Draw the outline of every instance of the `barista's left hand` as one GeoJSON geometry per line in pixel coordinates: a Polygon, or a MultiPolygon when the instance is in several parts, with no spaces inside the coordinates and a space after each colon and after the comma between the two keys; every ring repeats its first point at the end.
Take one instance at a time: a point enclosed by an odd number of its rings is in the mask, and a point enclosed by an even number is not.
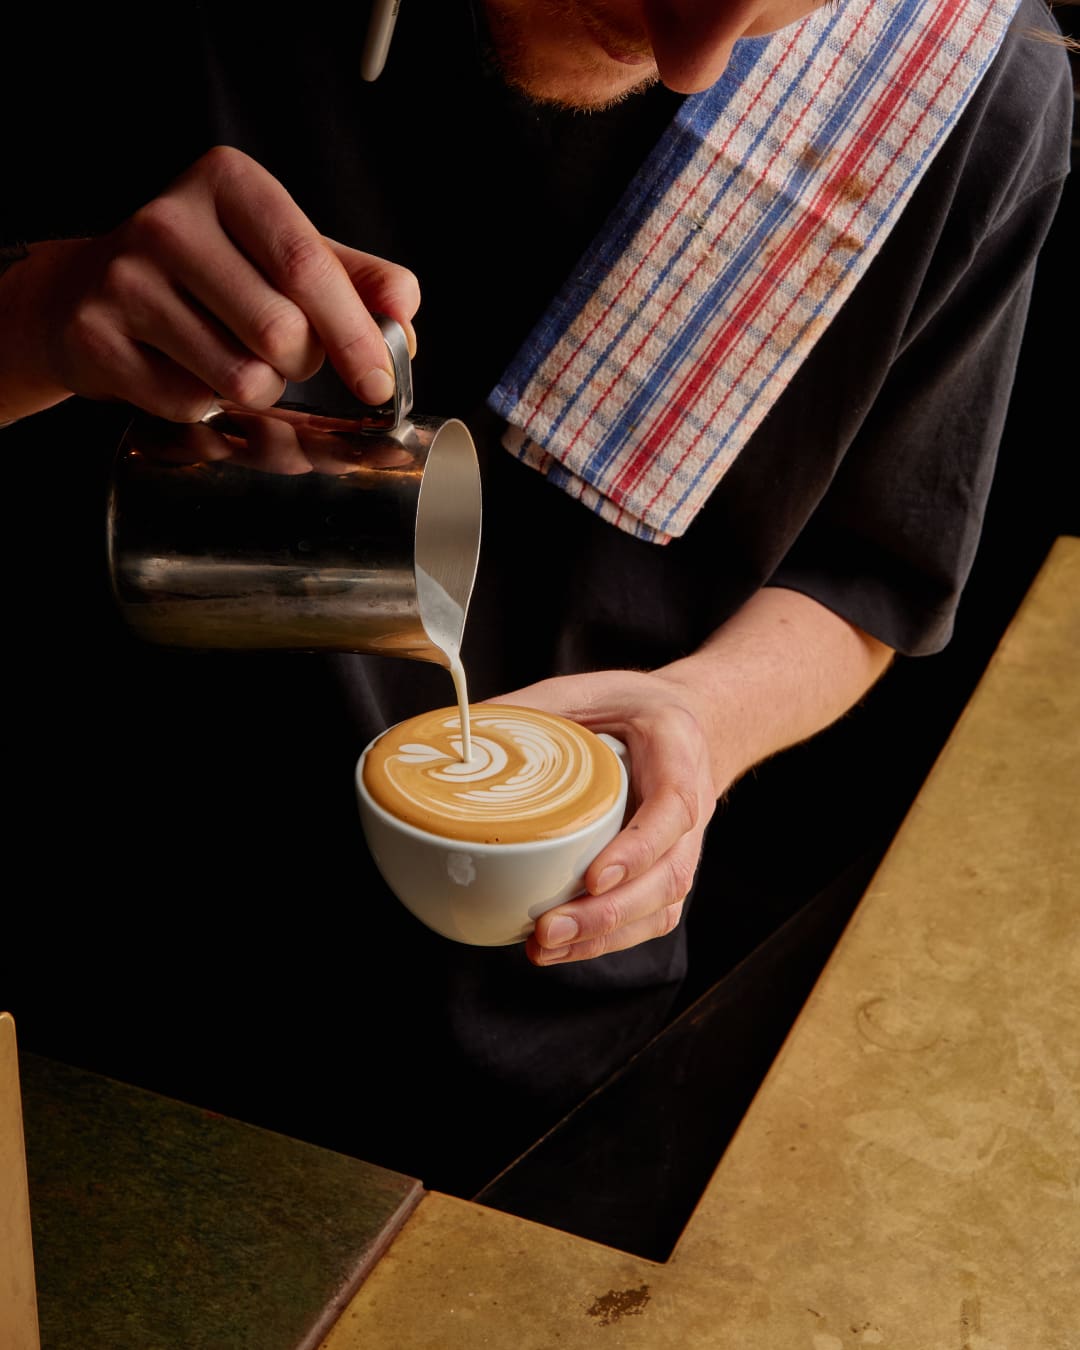
{"type": "Polygon", "coordinates": [[[633,815],[621,832],[586,871],[587,894],[541,916],[526,946],[530,960],[539,965],[592,958],[662,936],[677,926],[699,862],[705,830],[719,797],[744,773],[767,757],[818,732],[851,708],[886,670],[894,654],[888,646],[804,593],[766,586],[714,632],[698,650],[653,672],[611,671],[551,678],[498,699],[560,713],[598,732],[609,732],[629,748],[633,815]]]}
{"type": "Polygon", "coordinates": [[[588,894],[542,916],[527,943],[528,957],[538,965],[590,959],[668,934],[678,923],[698,865],[705,829],[715,807],[718,791],[711,769],[702,714],[685,687],[660,675],[626,671],[608,671],[548,679],[494,701],[510,702],[562,714],[596,731],[609,733],[625,743],[629,753],[631,815],[624,829],[592,862],[585,877],[588,894]]]}

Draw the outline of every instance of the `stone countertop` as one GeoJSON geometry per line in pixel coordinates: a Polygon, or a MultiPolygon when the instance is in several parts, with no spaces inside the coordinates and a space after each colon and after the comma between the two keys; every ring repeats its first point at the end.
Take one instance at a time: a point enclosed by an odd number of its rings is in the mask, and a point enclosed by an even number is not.
{"type": "Polygon", "coordinates": [[[420,1198],[422,1187],[414,1179],[29,1053],[19,1060],[41,1350],[313,1350],[420,1198]]]}
{"type": "Polygon", "coordinates": [[[570,1350],[580,1346],[762,1350],[1076,1350],[1080,1345],[1080,538],[1057,541],[719,1165],[669,1260],[658,1264],[449,1196],[427,1193],[323,1341],[322,1350],[570,1350]]]}

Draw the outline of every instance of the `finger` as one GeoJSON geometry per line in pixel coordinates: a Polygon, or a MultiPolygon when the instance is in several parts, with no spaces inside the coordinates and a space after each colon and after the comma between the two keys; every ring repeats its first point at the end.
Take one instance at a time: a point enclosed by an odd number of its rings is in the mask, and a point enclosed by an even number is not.
{"type": "MultiPolygon", "coordinates": [[[[268,406],[279,398],[285,385],[280,374],[240,344],[200,303],[177,287],[168,263],[147,253],[144,240],[136,240],[137,230],[130,230],[115,253],[116,241],[103,242],[97,249],[97,270],[93,284],[77,302],[63,324],[62,357],[77,379],[109,382],[123,371],[117,365],[119,348],[127,341],[157,351],[203,386],[234,402],[250,406],[268,406]]],[[[191,386],[189,380],[177,380],[177,392],[185,399],[191,386]]],[[[177,407],[174,420],[188,420],[192,411],[177,407]]]]}
{"type": "MultiPolygon", "coordinates": [[[[621,923],[607,931],[588,935],[579,931],[578,937],[559,943],[544,942],[546,934],[538,922],[537,929],[526,942],[526,955],[534,965],[543,966],[589,960],[629,948],[667,935],[676,928],[682,917],[685,901],[681,898],[672,904],[652,909],[642,917],[631,922],[621,923]]],[[[560,911],[561,917],[573,920],[576,916],[560,911]]]]}
{"type": "MultiPolygon", "coordinates": [[[[149,309],[155,298],[163,314],[176,321],[175,306],[152,294],[151,288],[174,289],[190,313],[179,325],[178,340],[189,350],[193,337],[210,319],[215,329],[228,336],[225,373],[213,375],[214,384],[234,402],[247,402],[244,389],[231,384],[227,366],[239,356],[257,361],[291,380],[305,380],[318,369],[324,356],[319,337],[299,303],[268,278],[228,227],[227,203],[214,200],[200,183],[198,190],[185,188],[183,182],[139,210],[117,235],[118,255],[106,270],[105,291],[115,295],[127,314],[149,309]]],[[[320,251],[340,273],[343,290],[348,288],[347,280],[328,249],[320,251]]],[[[208,353],[208,359],[221,359],[221,339],[217,340],[218,354],[208,353]]],[[[250,225],[249,239],[255,237],[255,226],[250,225]]]]}
{"type": "MultiPolygon", "coordinates": [[[[382,333],[361,300],[342,262],[277,180],[250,159],[227,147],[218,147],[211,155],[209,171],[216,186],[216,209],[223,230],[266,277],[272,287],[302,312],[347,386],[365,402],[379,404],[393,395],[391,365],[382,333]]],[[[257,342],[253,349],[293,379],[307,378],[278,364],[273,355],[280,348],[289,351],[296,334],[291,313],[273,300],[256,314],[257,342]]]]}
{"type": "Polygon", "coordinates": [[[602,895],[628,879],[642,876],[667,857],[680,840],[704,826],[714,803],[704,801],[698,786],[696,764],[680,763],[671,766],[669,771],[645,775],[652,780],[639,788],[641,803],[622,830],[593,860],[585,874],[586,889],[593,895],[602,895]]]}
{"type": "Polygon", "coordinates": [[[326,239],[344,266],[352,284],[370,312],[388,315],[400,324],[406,335],[410,357],[416,357],[417,339],[412,320],[420,305],[420,289],[418,279],[411,270],[370,254],[361,252],[331,239],[326,239]]]}
{"type": "Polygon", "coordinates": [[[129,332],[132,337],[156,349],[212,389],[219,398],[242,407],[256,410],[270,408],[283,396],[286,386],[285,377],[274,365],[255,356],[220,326],[187,305],[174,306],[172,315],[160,314],[155,322],[129,332]]]}
{"type": "MultiPolygon", "coordinates": [[[[556,677],[540,681],[507,693],[490,697],[486,702],[517,704],[560,715],[587,725],[605,706],[600,696],[593,703],[579,696],[594,686],[599,687],[599,682],[586,679],[574,679],[575,693],[579,695],[578,700],[570,705],[567,701],[567,677],[556,677]]],[[[609,729],[606,723],[602,729],[609,729]]]]}
{"type": "Polygon", "coordinates": [[[86,322],[79,322],[79,331],[71,335],[66,356],[57,366],[71,391],[92,399],[121,399],[153,415],[178,423],[200,422],[217,403],[214,389],[194,374],[150,346],[134,340],[110,323],[101,322],[88,334],[86,322]]]}
{"type": "Polygon", "coordinates": [[[536,923],[532,939],[536,951],[548,953],[545,964],[554,959],[565,959],[565,950],[569,947],[576,958],[589,958],[668,933],[678,918],[681,906],[691,891],[702,845],[703,831],[683,838],[647,875],[628,882],[601,896],[582,896],[541,916],[536,923]]]}
{"type": "Polygon", "coordinates": [[[687,709],[671,704],[657,705],[651,685],[638,688],[622,679],[615,704],[603,680],[576,680],[573,702],[567,703],[567,680],[558,678],[543,681],[489,701],[518,703],[567,716],[584,725],[616,735],[627,745],[633,795],[639,804],[628,824],[589,866],[586,875],[587,890],[598,895],[628,879],[645,874],[689,832],[703,829],[715,807],[710,768],[698,721],[687,709]]]}

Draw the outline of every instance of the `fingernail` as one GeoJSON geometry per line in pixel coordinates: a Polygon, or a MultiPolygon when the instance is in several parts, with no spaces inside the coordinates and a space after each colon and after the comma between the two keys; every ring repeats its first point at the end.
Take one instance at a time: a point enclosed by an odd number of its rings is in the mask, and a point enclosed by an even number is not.
{"type": "Polygon", "coordinates": [[[541,949],[539,955],[539,965],[559,963],[570,955],[571,948],[567,946],[552,950],[546,949],[541,949]]]}
{"type": "Polygon", "coordinates": [[[626,868],[621,865],[612,865],[602,871],[592,893],[597,895],[605,893],[620,884],[626,878],[626,868]]]}
{"type": "Polygon", "coordinates": [[[392,376],[383,368],[373,368],[360,378],[357,384],[357,392],[362,401],[373,407],[377,407],[392,400],[394,392],[394,381],[392,376]]]}
{"type": "Polygon", "coordinates": [[[574,941],[578,935],[579,929],[577,922],[572,917],[561,915],[555,918],[548,927],[546,935],[546,952],[547,956],[552,956],[551,946],[563,946],[574,941]]]}

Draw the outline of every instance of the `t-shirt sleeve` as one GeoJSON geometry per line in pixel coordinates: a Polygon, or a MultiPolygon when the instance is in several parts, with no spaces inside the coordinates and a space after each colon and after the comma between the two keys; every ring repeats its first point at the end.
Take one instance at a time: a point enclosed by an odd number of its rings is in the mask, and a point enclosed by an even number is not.
{"type": "MultiPolygon", "coordinates": [[[[1003,58],[968,118],[957,128],[909,205],[904,224],[863,279],[853,300],[866,326],[875,324],[875,306],[889,307],[889,294],[909,295],[907,317],[896,333],[894,350],[820,502],[771,577],[770,584],[802,591],[904,654],[919,655],[943,649],[951,635],[957,606],[976,553],[1024,332],[1038,254],[1054,219],[1067,169],[1073,99],[1066,52],[1029,35],[1031,9],[1025,6],[1003,58]],[[915,251],[918,232],[937,234],[932,248],[915,251]],[[901,271],[919,270],[917,285],[901,271]]],[[[859,352],[850,351],[851,378],[859,378],[859,352]]]]}

